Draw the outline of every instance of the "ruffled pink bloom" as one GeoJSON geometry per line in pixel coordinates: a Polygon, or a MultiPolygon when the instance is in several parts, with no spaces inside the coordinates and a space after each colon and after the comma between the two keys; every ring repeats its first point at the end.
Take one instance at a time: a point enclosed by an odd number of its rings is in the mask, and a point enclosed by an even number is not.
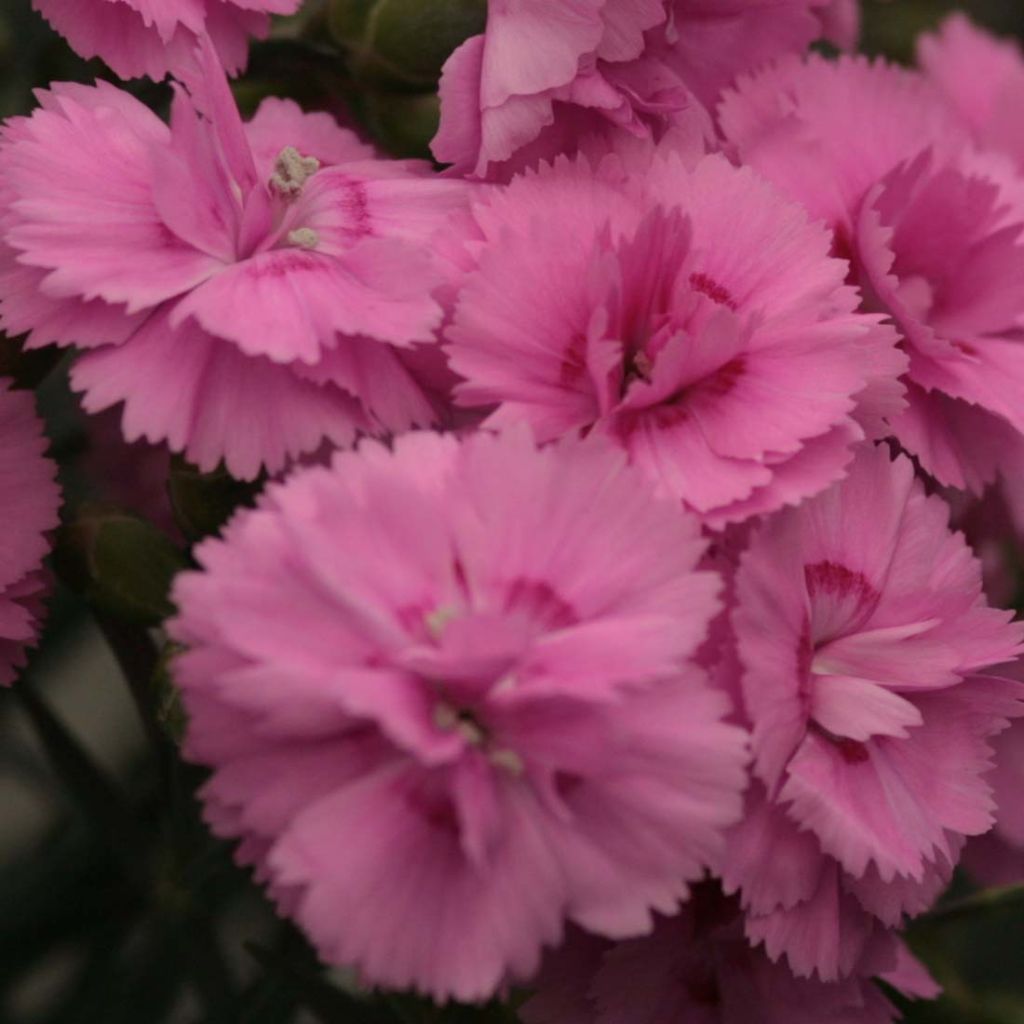
{"type": "Polygon", "coordinates": [[[981,147],[1003,153],[1012,158],[1018,167],[1024,167],[1024,126],[1021,122],[1020,110],[1024,100],[1024,56],[1016,41],[996,37],[976,26],[963,14],[957,13],[947,18],[936,33],[922,36],[918,45],[918,60],[926,75],[938,88],[949,105],[981,147]]]}
{"type": "Polygon", "coordinates": [[[884,447],[863,450],[844,481],[795,510],[781,512],[755,531],[737,575],[733,622],[742,672],[743,702],[752,727],[756,774],[762,783],[750,794],[746,819],[730,840],[723,872],[729,890],[740,889],[748,917],[748,933],[774,957],[785,954],[796,973],[837,977],[856,969],[888,928],[927,908],[947,882],[965,837],[985,833],[993,824],[994,801],[986,776],[992,765],[990,739],[1023,710],[1018,683],[981,673],[1017,655],[1023,631],[1008,613],[989,608],[982,593],[980,567],[961,536],[948,531],[948,510],[939,497],[926,497],[908,458],[891,461],[884,447]]]}
{"type": "Polygon", "coordinates": [[[716,609],[717,576],[694,569],[704,547],[696,521],[655,498],[616,452],[582,443],[536,450],[524,431],[511,436],[407,434],[390,451],[372,442],[270,488],[259,509],[236,517],[222,541],[207,542],[196,554],[205,571],[179,576],[172,635],[190,649],[175,662],[190,720],[187,756],[215,768],[204,794],[209,822],[219,834],[243,838],[241,849],[329,962],[354,965],[370,983],[471,1000],[489,996],[510,976],[524,979],[536,969],[542,947],[559,942],[566,919],[613,938],[648,930],[653,909],[671,914],[720,845],[722,829],[737,819],[744,780],[744,732],[721,721],[728,704],[690,660],[716,609]]]}
{"type": "Polygon", "coordinates": [[[0,547],[0,685],[10,684],[24,661],[25,648],[37,638],[45,580],[42,563],[49,548],[47,532],[57,527],[60,496],[56,480],[56,468],[44,455],[47,445],[29,393],[11,390],[9,382],[0,379],[0,518],[4,525],[4,540],[0,547]]]}
{"type": "Polygon", "coordinates": [[[250,123],[243,126],[215,58],[204,52],[206,75],[192,99],[178,87],[169,128],[132,97],[102,82],[95,87],[61,84],[40,95],[41,107],[30,117],[7,122],[0,146],[0,325],[11,334],[30,331],[29,346],[73,343],[90,350],[75,366],[71,380],[92,413],[122,402],[125,438],[164,442],[206,470],[223,460],[234,475],[250,479],[328,441],[348,445],[358,430],[380,433],[436,421],[437,411],[403,364],[399,350],[431,340],[443,314],[431,293],[440,280],[426,245],[433,231],[464,198],[465,185],[437,180],[423,163],[376,160],[367,146],[323,114],[304,114],[291,101],[267,100],[250,123]]]}
{"type": "Polygon", "coordinates": [[[249,37],[266,37],[270,14],[294,14],[302,0],[33,0],[33,6],[79,55],[87,59],[100,56],[122,79],[146,75],[158,81],[170,72],[180,73],[194,65],[194,48],[199,38],[208,35],[227,69],[233,74],[241,71],[246,63],[249,37]]]}
{"type": "Polygon", "coordinates": [[[864,287],[867,308],[884,310],[895,319],[909,357],[907,409],[890,419],[890,431],[942,484],[979,491],[998,476],[1024,473],[1024,419],[1019,398],[1024,391],[1024,296],[1019,285],[1024,275],[1024,206],[1021,183],[1001,159],[974,152],[961,125],[933,86],[918,74],[850,58],[831,63],[813,58],[807,62],[789,61],[743,82],[723,100],[720,122],[737,154],[834,228],[836,253],[850,259],[852,276],[864,287]],[[871,123],[872,132],[848,132],[848,123],[871,123]]]}
{"type": "Polygon", "coordinates": [[[884,882],[874,865],[859,876],[849,873],[838,860],[823,851],[820,840],[810,831],[802,830],[780,799],[770,799],[762,783],[756,781],[747,795],[744,820],[729,833],[725,855],[718,867],[727,893],[738,893],[745,915],[744,932],[752,943],[762,947],[772,963],[783,960],[795,976],[831,982],[850,977],[878,974],[899,947],[898,932],[906,917],[914,917],[929,909],[951,881],[955,860],[964,842],[960,836],[947,834],[951,854],[927,862],[920,880],[898,876],[884,882]]]}
{"type": "Polygon", "coordinates": [[[625,449],[663,493],[682,500],[716,526],[796,502],[842,477],[855,443],[901,406],[898,378],[905,364],[881,318],[857,313],[858,292],[844,284],[846,266],[828,257],[829,235],[752,174],[712,155],[688,169],[673,153],[657,153],[641,171],[607,160],[596,173],[585,160],[561,161],[485,195],[474,209],[476,226],[467,247],[470,266],[448,331],[450,364],[463,379],[455,398],[466,406],[498,406],[489,421],[493,426],[528,421],[540,441],[579,431],[596,433],[625,449]]]}
{"type": "Polygon", "coordinates": [[[593,133],[657,139],[681,117],[692,117],[710,130],[709,114],[721,90],[740,73],[785,53],[802,51],[820,32],[821,25],[813,12],[824,0],[609,0],[491,0],[485,33],[469,39],[447,60],[441,82],[441,126],[433,144],[434,155],[460,173],[483,178],[504,176],[539,159],[574,151],[581,138],[593,133]]]}
{"type": "MultiPolygon", "coordinates": [[[[660,919],[651,935],[614,944],[574,930],[565,946],[548,957],[537,983],[537,992],[519,1011],[524,1024],[724,1024],[889,1024],[900,1016],[866,974],[834,982],[797,978],[783,964],[775,963],[745,940],[738,903],[723,897],[715,884],[706,882],[695,892],[692,904],[672,919],[660,919]]],[[[908,997],[933,998],[939,989],[904,946],[896,943],[874,973],[908,997]]]]}

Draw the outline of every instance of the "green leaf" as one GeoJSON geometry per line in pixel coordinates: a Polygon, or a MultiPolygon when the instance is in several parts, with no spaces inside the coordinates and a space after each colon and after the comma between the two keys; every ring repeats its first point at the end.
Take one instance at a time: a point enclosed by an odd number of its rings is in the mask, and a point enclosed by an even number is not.
{"type": "Polygon", "coordinates": [[[169,595],[174,576],[189,565],[186,557],[170,538],[153,524],[129,512],[107,505],[84,505],[75,520],[59,530],[53,564],[69,587],[83,594],[99,611],[142,626],[157,626],[174,611],[169,595]]]}

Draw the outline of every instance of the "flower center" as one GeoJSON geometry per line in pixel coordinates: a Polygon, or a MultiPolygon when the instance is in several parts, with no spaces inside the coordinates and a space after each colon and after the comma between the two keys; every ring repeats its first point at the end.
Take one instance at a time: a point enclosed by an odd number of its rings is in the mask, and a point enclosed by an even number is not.
{"type": "Polygon", "coordinates": [[[435,706],[433,716],[434,724],[442,730],[459,733],[468,745],[479,749],[485,753],[489,761],[494,765],[517,777],[523,774],[525,767],[522,759],[515,751],[495,746],[488,731],[470,710],[457,707],[445,701],[441,701],[435,706]]]}

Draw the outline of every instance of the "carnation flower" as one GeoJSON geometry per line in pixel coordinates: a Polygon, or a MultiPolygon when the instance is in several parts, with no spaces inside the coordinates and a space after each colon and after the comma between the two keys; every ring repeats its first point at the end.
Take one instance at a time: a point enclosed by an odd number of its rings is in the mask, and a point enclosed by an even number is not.
{"type": "Polygon", "coordinates": [[[249,36],[265,37],[269,29],[269,14],[292,14],[300,7],[300,0],[132,0],[33,0],[33,6],[82,58],[101,57],[122,79],[145,75],[160,80],[170,71],[177,73],[192,66],[195,46],[200,37],[208,35],[225,65],[234,75],[246,64],[249,36]]]}
{"type": "Polygon", "coordinates": [[[24,661],[24,649],[36,640],[45,581],[41,562],[50,547],[46,534],[57,526],[60,497],[54,465],[44,457],[46,443],[30,394],[12,390],[9,382],[0,379],[0,513],[4,522],[5,540],[0,549],[0,684],[10,684],[24,661]]]}
{"type": "Polygon", "coordinates": [[[899,328],[910,362],[907,378],[907,409],[890,419],[890,431],[942,484],[979,491],[999,475],[1024,472],[1024,423],[1019,400],[1024,380],[1024,349],[1018,336],[1024,310],[1020,281],[1024,268],[1024,207],[1020,184],[1005,164],[972,151],[967,136],[936,90],[921,75],[849,58],[833,64],[814,59],[788,62],[744,81],[722,102],[722,128],[741,157],[834,228],[836,253],[850,259],[852,277],[864,286],[867,308],[889,312],[899,328]],[[872,124],[871,133],[848,132],[849,121],[872,124]]]}
{"type": "Polygon", "coordinates": [[[559,942],[566,919],[613,938],[643,933],[654,910],[671,914],[710,859],[721,854],[721,830],[737,819],[744,780],[744,732],[721,721],[729,706],[690,660],[716,610],[717,576],[694,569],[704,547],[696,521],[654,497],[617,452],[579,442],[537,451],[523,431],[512,436],[407,434],[390,451],[371,441],[269,489],[257,510],[238,515],[222,540],[207,542],[196,552],[203,571],[178,577],[172,636],[189,648],[174,664],[190,720],[186,755],[215,769],[203,793],[208,820],[219,834],[243,838],[241,849],[328,962],[354,965],[368,983],[472,1000],[490,996],[508,977],[527,978],[536,968],[542,947],[559,942]]]}
{"type": "Polygon", "coordinates": [[[426,245],[432,233],[463,197],[464,185],[436,180],[424,164],[374,159],[368,147],[323,114],[304,114],[291,101],[267,100],[250,123],[243,126],[215,57],[205,50],[205,76],[192,97],[177,87],[170,128],[129,95],[108,85],[59,84],[40,94],[41,106],[32,116],[7,122],[0,144],[0,325],[11,334],[29,331],[29,346],[72,343],[91,350],[76,363],[71,380],[92,413],[124,401],[123,429],[127,440],[163,441],[206,470],[224,460],[232,474],[246,478],[281,469],[290,459],[330,442],[347,445],[358,430],[381,433],[433,422],[439,414],[401,362],[398,349],[431,340],[442,313],[431,293],[440,280],[426,245]]]}
{"type": "Polygon", "coordinates": [[[1024,59],[1019,44],[1011,40],[998,38],[972,24],[965,15],[958,13],[948,17],[934,34],[923,35],[918,42],[918,61],[927,76],[938,88],[951,109],[981,147],[1003,153],[1012,158],[1018,167],[1024,167],[1024,132],[1019,115],[1024,96],[1024,59]]]}
{"type": "Polygon", "coordinates": [[[845,480],[797,509],[781,512],[756,529],[738,570],[733,621],[742,676],[743,702],[752,727],[756,774],[762,783],[750,794],[745,822],[731,837],[722,872],[729,890],[741,889],[751,939],[764,942],[772,958],[785,954],[796,972],[837,978],[855,969],[883,937],[879,931],[927,908],[948,881],[965,836],[983,834],[993,823],[994,802],[986,776],[992,765],[990,739],[1023,710],[1018,683],[981,673],[1017,655],[1023,630],[1008,613],[987,607],[982,591],[980,567],[961,536],[948,531],[948,509],[938,497],[926,497],[907,457],[891,462],[884,447],[862,450],[845,480]]]}
{"type": "Polygon", "coordinates": [[[826,0],[727,0],[504,0],[489,4],[486,32],[468,39],[447,61],[441,81],[441,126],[433,144],[434,155],[460,173],[481,177],[502,176],[539,158],[573,152],[580,139],[592,133],[657,138],[682,117],[693,117],[709,130],[709,114],[720,92],[738,73],[787,52],[798,52],[814,39],[822,27],[812,11],[826,0]]]}
{"type": "Polygon", "coordinates": [[[497,407],[489,423],[529,422],[540,441],[577,431],[599,434],[626,451],[663,493],[682,500],[714,526],[778,508],[821,490],[843,474],[854,444],[901,404],[897,379],[905,364],[881,318],[854,312],[860,296],[845,284],[846,265],[828,257],[829,235],[747,170],[736,169],[716,155],[689,167],[668,152],[656,154],[644,169],[619,176],[615,159],[595,172],[585,160],[563,161],[484,195],[474,209],[476,228],[466,248],[470,262],[448,333],[450,365],[465,381],[456,388],[456,400],[470,407],[497,407]]]}
{"type": "MultiPolygon", "coordinates": [[[[737,901],[723,897],[716,883],[705,883],[695,892],[692,904],[672,919],[659,919],[652,934],[614,944],[574,930],[564,947],[547,958],[533,997],[519,1011],[524,1024],[676,1024],[681,1021],[697,1024],[889,1024],[900,1016],[867,974],[829,983],[796,977],[782,964],[775,963],[745,940],[737,901]]],[[[906,996],[932,998],[939,989],[905,947],[896,942],[876,973],[906,996]]]]}

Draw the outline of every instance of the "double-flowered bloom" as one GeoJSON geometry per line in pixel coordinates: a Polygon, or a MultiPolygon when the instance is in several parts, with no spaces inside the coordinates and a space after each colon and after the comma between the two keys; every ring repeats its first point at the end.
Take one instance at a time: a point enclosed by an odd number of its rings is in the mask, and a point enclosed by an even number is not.
{"type": "Polygon", "coordinates": [[[800,51],[823,32],[832,32],[848,43],[853,30],[846,0],[830,5],[820,0],[490,0],[486,32],[467,40],[448,60],[441,83],[442,123],[432,148],[436,157],[461,173],[483,178],[502,177],[541,158],[570,153],[587,137],[658,139],[684,122],[690,129],[712,134],[711,112],[721,90],[742,72],[781,55],[800,51]]]}
{"type": "Polygon", "coordinates": [[[718,606],[716,574],[695,569],[705,546],[695,520],[653,496],[620,455],[600,445],[572,443],[537,451],[524,430],[501,438],[482,433],[463,441],[417,432],[397,441],[393,452],[371,442],[269,490],[259,509],[236,518],[223,541],[210,541],[197,551],[203,572],[181,576],[174,595],[182,611],[171,634],[190,649],[176,663],[190,721],[187,754],[215,769],[205,791],[208,819],[218,833],[243,838],[242,852],[268,881],[282,908],[296,917],[328,961],[356,965],[369,982],[465,999],[487,998],[508,980],[532,975],[543,947],[560,941],[566,919],[614,939],[648,931],[653,909],[671,915],[706,865],[722,854],[722,831],[739,817],[746,755],[744,732],[722,721],[729,703],[691,660],[718,606]]]}
{"type": "Polygon", "coordinates": [[[367,146],[324,114],[303,114],[294,103],[267,99],[250,123],[242,123],[214,55],[203,50],[205,76],[190,95],[178,87],[169,128],[133,97],[111,86],[54,85],[31,117],[8,121],[0,145],[1,325],[10,333],[30,331],[30,345],[74,343],[87,351],[71,376],[90,412],[124,401],[124,435],[167,444],[206,470],[223,460],[235,477],[250,478],[328,443],[350,444],[357,432],[384,433],[432,423],[439,414],[402,362],[401,351],[431,340],[443,313],[431,294],[441,280],[428,249],[430,236],[463,200],[465,186],[435,178],[424,164],[376,159],[367,146]]]}
{"type": "Polygon", "coordinates": [[[929,907],[948,881],[965,838],[992,828],[994,804],[986,774],[993,764],[990,740],[1023,710],[1019,683],[985,673],[1019,654],[1023,633],[1010,614],[986,606],[979,564],[960,535],[948,531],[948,508],[937,496],[927,497],[905,456],[893,462],[884,446],[861,452],[846,480],[794,510],[784,511],[757,529],[739,563],[732,616],[742,705],[752,729],[755,778],[745,820],[731,839],[722,873],[727,889],[739,889],[748,914],[747,932],[775,958],[785,953],[795,973],[836,980],[886,952],[887,930],[929,907]]]}
{"type": "Polygon", "coordinates": [[[834,62],[792,59],[744,80],[723,101],[720,118],[727,138],[740,157],[833,227],[836,253],[851,262],[851,276],[863,288],[865,308],[887,312],[896,325],[909,358],[906,410],[890,419],[890,430],[940,483],[979,491],[999,475],[1018,475],[1024,468],[1024,424],[1019,397],[1024,387],[1024,347],[1021,343],[1021,285],[1024,280],[1024,206],[1019,179],[1005,156],[975,149],[962,122],[931,82],[916,73],[848,57],[834,62]],[[848,132],[846,118],[873,125],[870,133],[848,132]]]}
{"type": "Polygon", "coordinates": [[[665,147],[638,167],[610,156],[596,169],[588,159],[565,160],[480,195],[465,245],[467,270],[447,335],[451,366],[464,380],[455,390],[457,401],[474,407],[498,406],[488,422],[495,427],[526,420],[540,442],[573,432],[591,432],[624,449],[661,492],[679,499],[715,526],[778,508],[817,492],[844,474],[855,443],[877,429],[886,414],[902,408],[898,378],[906,361],[880,316],[856,312],[860,296],[845,283],[846,265],[828,256],[829,234],[747,170],[737,169],[719,156],[696,157],[665,147]]]}

